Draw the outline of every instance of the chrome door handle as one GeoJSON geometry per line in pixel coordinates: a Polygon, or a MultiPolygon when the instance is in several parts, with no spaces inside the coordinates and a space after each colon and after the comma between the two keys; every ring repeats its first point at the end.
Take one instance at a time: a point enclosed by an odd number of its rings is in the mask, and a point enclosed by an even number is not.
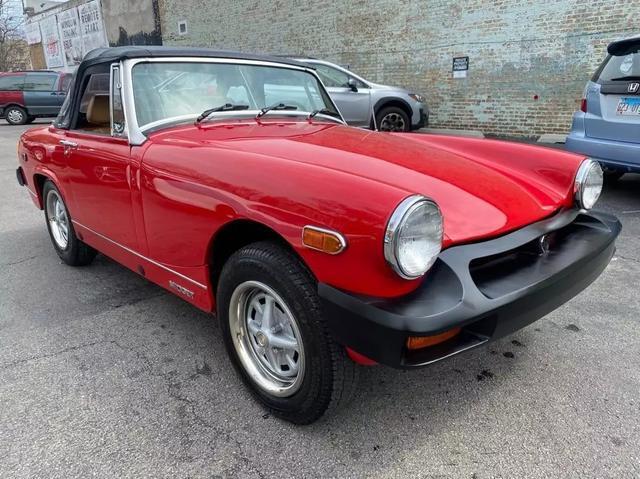
{"type": "Polygon", "coordinates": [[[73,148],[77,148],[78,146],[78,144],[74,142],[66,140],[60,140],[59,143],[64,146],[66,147],[73,148]]]}

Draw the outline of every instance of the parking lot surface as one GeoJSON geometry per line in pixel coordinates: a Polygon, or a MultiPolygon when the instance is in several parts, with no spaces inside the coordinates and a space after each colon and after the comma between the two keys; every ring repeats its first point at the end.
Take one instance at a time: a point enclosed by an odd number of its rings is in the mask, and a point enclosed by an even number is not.
{"type": "Polygon", "coordinates": [[[42,214],[15,180],[15,140],[28,127],[13,127],[0,123],[0,469],[2,477],[395,477],[451,478],[576,477],[640,477],[640,176],[629,175],[606,190],[599,208],[618,215],[624,227],[613,262],[599,280],[576,298],[542,320],[508,338],[425,369],[407,372],[378,367],[364,369],[358,394],[352,404],[337,415],[310,426],[296,427],[271,417],[255,403],[234,372],[226,355],[215,319],[101,255],[90,267],[72,268],[61,264],[50,243],[42,214]]]}

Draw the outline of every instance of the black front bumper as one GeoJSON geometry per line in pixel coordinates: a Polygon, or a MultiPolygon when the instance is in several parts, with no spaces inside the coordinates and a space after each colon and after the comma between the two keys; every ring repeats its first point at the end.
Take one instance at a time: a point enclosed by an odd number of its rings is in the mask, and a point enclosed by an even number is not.
{"type": "Polygon", "coordinates": [[[419,119],[418,123],[412,125],[410,129],[415,130],[429,126],[428,125],[428,113],[422,108],[420,108],[419,113],[419,119]]]}
{"type": "Polygon", "coordinates": [[[318,287],[325,315],[336,340],[370,359],[392,367],[405,368],[424,366],[512,333],[541,318],[573,297],[594,281],[607,266],[615,251],[615,240],[622,227],[615,217],[599,213],[582,214],[575,210],[567,210],[547,219],[493,240],[450,248],[442,252],[420,287],[409,295],[391,300],[354,295],[323,284],[318,287]],[[406,347],[407,337],[436,335],[458,327],[462,328],[461,333],[446,342],[419,350],[409,351],[406,347]],[[541,248],[539,240],[546,237],[545,247],[541,248]]]}

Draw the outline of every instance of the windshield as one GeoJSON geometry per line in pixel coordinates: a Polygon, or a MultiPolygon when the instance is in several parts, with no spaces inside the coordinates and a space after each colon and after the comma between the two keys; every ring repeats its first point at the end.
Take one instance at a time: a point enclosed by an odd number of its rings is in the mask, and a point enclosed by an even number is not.
{"type": "Polygon", "coordinates": [[[152,123],[188,115],[198,116],[205,110],[227,104],[248,105],[250,110],[257,110],[279,104],[295,107],[295,111],[308,112],[323,110],[338,114],[321,85],[315,76],[305,71],[281,67],[205,62],[150,62],[135,65],[132,72],[133,91],[137,121],[141,128],[152,123]]]}
{"type": "Polygon", "coordinates": [[[618,79],[624,79],[628,77],[636,77],[640,76],[640,51],[622,56],[611,56],[606,60],[604,65],[600,72],[596,81],[604,82],[611,81],[618,79]]]}

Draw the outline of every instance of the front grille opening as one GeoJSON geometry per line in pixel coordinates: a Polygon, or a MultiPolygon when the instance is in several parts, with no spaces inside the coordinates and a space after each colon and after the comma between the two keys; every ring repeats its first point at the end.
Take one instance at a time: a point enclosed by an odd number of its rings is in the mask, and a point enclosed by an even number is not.
{"type": "Polygon", "coordinates": [[[577,240],[589,230],[588,226],[577,221],[574,222],[560,229],[537,238],[516,248],[494,255],[475,259],[470,262],[470,275],[478,288],[488,299],[494,299],[519,289],[524,285],[528,285],[536,281],[557,255],[564,251],[572,241],[577,240]]]}

